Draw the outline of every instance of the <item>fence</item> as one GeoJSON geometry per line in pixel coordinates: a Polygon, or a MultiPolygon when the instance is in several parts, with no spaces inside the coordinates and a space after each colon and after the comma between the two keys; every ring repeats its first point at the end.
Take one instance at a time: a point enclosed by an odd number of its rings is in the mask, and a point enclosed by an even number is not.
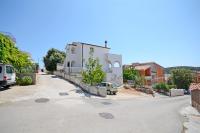
{"type": "Polygon", "coordinates": [[[76,76],[71,76],[63,72],[58,71],[54,71],[54,75],[59,76],[69,81],[78,86],[85,91],[91,94],[97,95],[99,96],[106,97],[107,95],[107,90],[103,88],[100,89],[94,86],[91,86],[86,84],[81,81],[81,79],[74,77],[76,76]]]}
{"type": "Polygon", "coordinates": [[[191,93],[192,106],[195,107],[200,113],[200,90],[198,89],[194,89],[196,90],[192,90],[191,93]]]}

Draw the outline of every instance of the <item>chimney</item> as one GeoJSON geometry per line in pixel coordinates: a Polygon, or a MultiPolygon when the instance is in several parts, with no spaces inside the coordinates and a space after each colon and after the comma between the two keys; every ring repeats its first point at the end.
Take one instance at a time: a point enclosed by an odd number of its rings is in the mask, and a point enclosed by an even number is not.
{"type": "Polygon", "coordinates": [[[107,41],[105,39],[105,46],[107,49],[107,41]]]}

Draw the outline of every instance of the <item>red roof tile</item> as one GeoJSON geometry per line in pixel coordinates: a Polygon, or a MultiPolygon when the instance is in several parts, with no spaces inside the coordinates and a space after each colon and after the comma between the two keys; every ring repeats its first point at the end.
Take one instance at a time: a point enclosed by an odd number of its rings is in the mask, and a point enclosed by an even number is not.
{"type": "Polygon", "coordinates": [[[191,89],[189,90],[196,90],[196,89],[200,90],[200,83],[192,83],[189,88],[191,89]]]}

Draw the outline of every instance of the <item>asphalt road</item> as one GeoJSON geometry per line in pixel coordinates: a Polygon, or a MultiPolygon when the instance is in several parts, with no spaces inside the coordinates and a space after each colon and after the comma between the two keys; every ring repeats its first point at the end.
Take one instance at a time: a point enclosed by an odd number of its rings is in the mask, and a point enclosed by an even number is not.
{"type": "MultiPolygon", "coordinates": [[[[179,112],[184,107],[190,104],[190,96],[173,97],[175,98],[164,97],[150,98],[146,97],[138,98],[112,100],[112,99],[93,98],[86,95],[75,95],[71,96],[64,93],[56,97],[47,97],[48,99],[40,99],[41,97],[31,97],[24,100],[17,101],[0,104],[0,133],[182,133],[182,117],[179,112]]],[[[48,85],[50,89],[51,84],[54,80],[58,80],[52,84],[58,88],[62,88],[61,83],[60,85],[62,79],[51,79],[51,82],[49,82],[49,77],[42,77],[43,86],[42,84],[43,90],[48,90],[48,85]]],[[[46,98],[46,95],[40,95],[46,98]]],[[[68,84],[72,87],[69,82],[68,84]]]]}

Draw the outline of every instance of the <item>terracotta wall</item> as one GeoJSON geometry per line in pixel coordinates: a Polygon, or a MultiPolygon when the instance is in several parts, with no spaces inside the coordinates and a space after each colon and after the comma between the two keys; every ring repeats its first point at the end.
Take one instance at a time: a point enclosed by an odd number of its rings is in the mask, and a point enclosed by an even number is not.
{"type": "Polygon", "coordinates": [[[165,81],[164,77],[165,79],[164,73],[164,69],[158,65],[156,65],[157,71],[157,75],[156,75],[158,79],[157,81],[158,83],[162,82],[166,82],[165,81]]]}

